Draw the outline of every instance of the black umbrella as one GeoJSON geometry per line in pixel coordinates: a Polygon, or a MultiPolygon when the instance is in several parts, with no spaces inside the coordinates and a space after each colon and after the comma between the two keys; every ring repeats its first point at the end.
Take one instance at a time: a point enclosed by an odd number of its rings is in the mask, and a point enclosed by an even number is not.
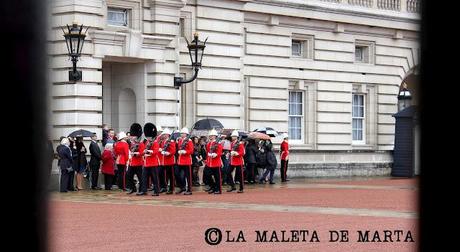
{"type": "Polygon", "coordinates": [[[69,134],[68,137],[91,137],[93,134],[94,133],[86,130],[80,129],[81,130],[77,130],[69,134]]]}
{"type": "Polygon", "coordinates": [[[213,129],[218,130],[225,128],[224,127],[218,120],[214,119],[208,119],[209,118],[205,119],[199,120],[193,125],[192,130],[209,130],[213,129]]]}
{"type": "Polygon", "coordinates": [[[274,137],[278,136],[278,132],[272,128],[270,127],[262,127],[255,129],[254,132],[258,132],[266,134],[270,136],[270,137],[274,137]]]}

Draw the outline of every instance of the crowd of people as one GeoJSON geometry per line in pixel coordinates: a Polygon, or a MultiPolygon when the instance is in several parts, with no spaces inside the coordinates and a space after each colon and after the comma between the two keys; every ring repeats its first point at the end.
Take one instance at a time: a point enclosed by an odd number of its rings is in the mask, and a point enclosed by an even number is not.
{"type": "MultiPolygon", "coordinates": [[[[152,191],[152,196],[158,196],[162,193],[192,195],[192,187],[205,186],[205,192],[221,195],[223,186],[228,185],[228,192],[244,193],[244,184],[267,183],[274,184],[274,174],[278,164],[271,140],[261,140],[249,138],[243,138],[236,129],[229,135],[219,135],[215,129],[210,130],[206,137],[192,136],[187,128],[181,129],[178,136],[168,129],[156,128],[153,124],[147,123],[142,130],[142,126],[136,123],[131,126],[129,133],[121,132],[115,135],[115,131],[104,125],[103,130],[102,142],[103,150],[98,146],[96,133],[92,134],[89,147],[90,161],[86,162],[88,151],[84,145],[82,136],[73,137],[61,137],[60,145],[56,149],[61,174],[60,179],[60,192],[84,190],[83,181],[87,177],[91,190],[102,190],[98,185],[99,173],[103,174],[104,190],[111,190],[115,186],[129,194],[146,195],[148,191],[152,191]],[[74,183],[76,175],[76,186],[74,183]]],[[[281,162],[280,168],[281,182],[288,182],[287,174],[289,155],[288,135],[283,133],[283,141],[280,146],[279,154],[281,162]]]]}

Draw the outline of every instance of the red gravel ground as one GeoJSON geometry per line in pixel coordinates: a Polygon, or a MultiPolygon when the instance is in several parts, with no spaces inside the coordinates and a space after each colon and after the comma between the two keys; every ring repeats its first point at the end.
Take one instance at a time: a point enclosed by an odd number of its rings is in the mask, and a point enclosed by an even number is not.
{"type": "MultiPolygon", "coordinates": [[[[398,180],[395,185],[391,179],[350,180],[346,185],[378,185],[387,187],[370,189],[318,188],[302,187],[306,185],[304,180],[291,181],[288,185],[276,185],[271,187],[267,185],[248,187],[244,194],[226,193],[219,195],[209,195],[202,192],[195,192],[192,196],[174,195],[162,195],[156,199],[150,196],[129,196],[120,192],[82,192],[62,194],[53,194],[50,202],[49,231],[50,251],[209,251],[213,250],[232,251],[416,251],[418,239],[418,218],[399,217],[357,216],[352,213],[346,213],[346,209],[369,209],[369,212],[382,209],[400,213],[416,213],[417,195],[416,180],[412,179],[398,180]],[[300,230],[310,230],[306,242],[255,242],[256,238],[255,230],[268,230],[267,241],[270,237],[274,229],[281,240],[281,230],[300,230]],[[345,208],[340,214],[321,214],[309,212],[282,212],[273,210],[269,205],[286,206],[324,207],[345,208]],[[183,200],[197,202],[209,202],[218,204],[228,201],[232,207],[250,203],[267,210],[213,208],[211,204],[206,206],[180,205],[183,200]],[[217,246],[208,245],[204,239],[206,229],[216,227],[223,231],[223,241],[217,246]],[[403,230],[402,241],[409,230],[415,242],[395,242],[396,235],[391,236],[394,242],[383,242],[385,230],[403,230]],[[357,230],[370,230],[371,241],[375,230],[379,231],[382,242],[357,243],[358,237],[357,230]],[[349,243],[329,242],[329,230],[349,230],[349,243]],[[229,236],[230,240],[237,237],[239,230],[243,231],[246,242],[227,242],[227,231],[231,232],[229,236]],[[313,231],[317,232],[320,242],[309,242],[313,231]]],[[[344,185],[338,181],[322,181],[308,182],[313,184],[344,185]]]]}

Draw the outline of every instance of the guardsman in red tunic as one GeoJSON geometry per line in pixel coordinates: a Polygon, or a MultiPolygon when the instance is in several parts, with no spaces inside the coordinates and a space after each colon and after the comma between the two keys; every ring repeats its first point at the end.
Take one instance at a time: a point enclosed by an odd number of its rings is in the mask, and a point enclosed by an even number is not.
{"type": "Polygon", "coordinates": [[[119,132],[118,136],[118,140],[115,144],[114,147],[114,152],[116,157],[117,173],[117,182],[118,188],[124,191],[126,190],[126,182],[125,175],[127,167],[127,163],[129,159],[129,146],[126,139],[127,139],[127,135],[123,132],[119,132]]]}
{"type": "Polygon", "coordinates": [[[157,129],[158,135],[155,140],[156,141],[158,142],[159,146],[159,152],[158,156],[159,160],[159,167],[158,171],[159,175],[159,179],[160,193],[163,193],[167,191],[166,188],[167,187],[166,182],[166,171],[163,166],[163,155],[161,155],[161,153],[163,146],[164,142],[163,141],[164,139],[163,130],[161,126],[160,125],[157,129]]]}
{"type": "Polygon", "coordinates": [[[170,138],[171,134],[171,132],[169,129],[165,129],[162,134],[163,134],[164,140],[162,141],[162,145],[160,145],[160,152],[163,157],[162,160],[162,165],[165,171],[166,185],[167,185],[169,180],[169,187],[167,193],[167,194],[171,194],[174,193],[175,187],[174,168],[175,162],[176,144],[174,140],[170,138]]]}
{"type": "Polygon", "coordinates": [[[231,188],[226,192],[231,192],[236,190],[234,180],[232,174],[234,170],[240,176],[234,176],[239,178],[239,188],[238,193],[243,193],[244,181],[243,170],[245,149],[244,143],[238,139],[239,135],[238,131],[234,130],[231,135],[232,139],[231,145],[230,160],[230,170],[228,174],[228,177],[227,181],[229,181],[231,188]]]}
{"type": "Polygon", "coordinates": [[[127,186],[129,190],[127,194],[131,194],[137,191],[136,185],[134,183],[134,175],[136,175],[139,181],[139,192],[143,185],[142,177],[142,173],[144,162],[144,151],[145,147],[144,143],[140,139],[142,135],[142,126],[137,123],[132,124],[130,129],[131,137],[131,142],[130,153],[131,157],[126,178],[127,176],[127,186]]]}
{"type": "MultiPolygon", "coordinates": [[[[183,170],[185,174],[185,179],[180,179],[182,184],[180,187],[185,188],[185,180],[187,184],[187,188],[184,195],[192,195],[192,159],[191,155],[193,154],[194,148],[193,142],[189,139],[189,133],[188,129],[184,127],[180,132],[182,136],[178,140],[178,149],[177,153],[179,153],[177,163],[181,175],[183,170]]],[[[181,189],[180,193],[185,189],[181,189]]]]}
{"type": "Polygon", "coordinates": [[[150,184],[149,182],[151,178],[153,185],[153,192],[152,196],[159,196],[159,181],[158,174],[160,165],[159,158],[159,145],[158,141],[154,138],[156,134],[155,130],[155,126],[151,123],[144,124],[144,134],[146,138],[144,141],[145,148],[144,153],[144,166],[142,174],[142,187],[140,191],[137,195],[147,195],[147,189],[150,184]]]}
{"type": "Polygon", "coordinates": [[[288,136],[285,132],[283,135],[283,141],[281,144],[280,149],[281,169],[281,181],[283,182],[285,182],[290,181],[287,178],[288,161],[289,157],[289,153],[288,136]]]}
{"type": "Polygon", "coordinates": [[[210,185],[211,183],[211,190],[207,193],[222,194],[222,182],[221,178],[222,160],[221,158],[223,150],[223,146],[218,142],[216,140],[217,134],[216,130],[212,129],[209,133],[209,141],[206,146],[207,156],[206,162],[206,166],[210,168],[211,176],[214,177],[214,182],[211,178],[210,185]]]}

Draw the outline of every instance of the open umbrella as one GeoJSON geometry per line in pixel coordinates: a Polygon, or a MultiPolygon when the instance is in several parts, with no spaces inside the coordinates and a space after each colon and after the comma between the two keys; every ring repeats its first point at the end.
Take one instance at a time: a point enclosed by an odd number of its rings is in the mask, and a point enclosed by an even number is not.
{"type": "Polygon", "coordinates": [[[270,127],[262,127],[255,129],[254,132],[258,132],[266,134],[270,136],[270,137],[274,137],[278,136],[278,132],[272,128],[270,127]]]}
{"type": "Polygon", "coordinates": [[[87,130],[79,129],[81,130],[77,130],[69,134],[68,137],[91,137],[93,134],[94,133],[87,130]]]}
{"type": "Polygon", "coordinates": [[[224,128],[224,127],[218,120],[214,119],[207,118],[205,119],[198,120],[193,126],[192,129],[198,130],[212,130],[210,129],[220,130],[224,128]]]}
{"type": "MultiPolygon", "coordinates": [[[[236,129],[222,129],[220,133],[220,134],[228,136],[232,135],[230,134],[236,129]]],[[[238,130],[239,137],[242,139],[243,139],[247,138],[248,134],[248,132],[240,130],[238,130]]]]}
{"type": "Polygon", "coordinates": [[[247,137],[253,139],[265,140],[269,140],[271,139],[269,135],[259,132],[250,132],[247,137]]]}
{"type": "Polygon", "coordinates": [[[191,136],[203,137],[203,136],[207,137],[209,132],[209,130],[200,130],[192,129],[192,131],[190,133],[191,136]]]}

